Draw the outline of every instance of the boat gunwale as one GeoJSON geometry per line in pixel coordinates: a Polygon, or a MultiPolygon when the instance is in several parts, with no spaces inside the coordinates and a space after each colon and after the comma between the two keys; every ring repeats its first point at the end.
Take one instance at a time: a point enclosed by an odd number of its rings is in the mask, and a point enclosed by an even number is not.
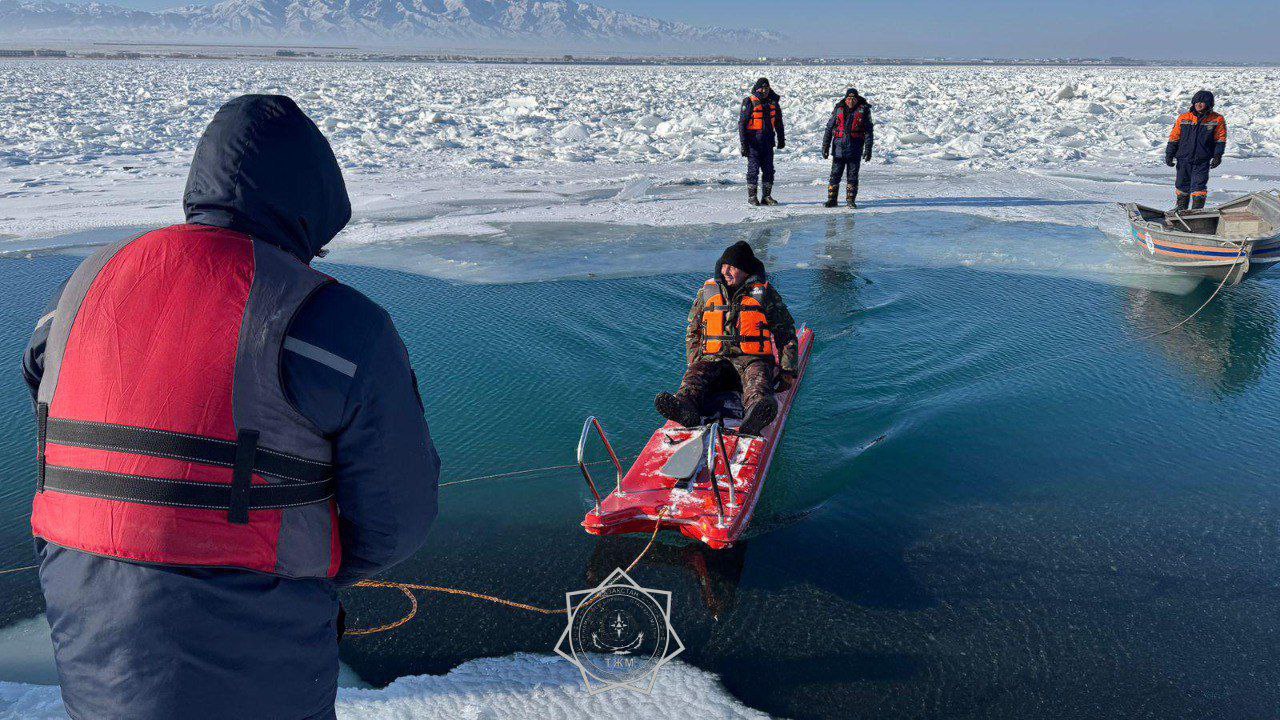
{"type": "MultiPolygon", "coordinates": [[[[1132,202],[1123,204],[1126,209],[1130,225],[1135,229],[1141,228],[1150,232],[1156,237],[1167,238],[1167,242],[1181,243],[1192,246],[1187,250],[1201,247],[1211,249],[1236,248],[1245,243],[1254,243],[1253,251],[1258,246],[1280,241],[1280,227],[1274,227],[1271,233],[1254,237],[1235,239],[1209,234],[1187,232],[1168,228],[1154,220],[1148,220],[1142,215],[1141,209],[1164,216],[1166,211],[1132,202]]],[[[1268,203],[1280,214],[1280,205],[1274,191],[1258,191],[1235,199],[1211,209],[1194,211],[1196,216],[1215,215],[1220,218],[1224,209],[1256,200],[1268,203]]]]}

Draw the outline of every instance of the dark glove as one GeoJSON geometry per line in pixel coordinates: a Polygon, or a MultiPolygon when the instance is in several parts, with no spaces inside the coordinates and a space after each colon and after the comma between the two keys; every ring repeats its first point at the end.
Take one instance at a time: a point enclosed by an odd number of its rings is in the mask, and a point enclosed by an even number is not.
{"type": "Polygon", "coordinates": [[[779,139],[776,146],[778,150],[781,150],[785,148],[785,140],[781,139],[779,139]]]}
{"type": "Polygon", "coordinates": [[[1165,164],[1170,167],[1175,167],[1175,161],[1173,156],[1165,156],[1165,164]]]}
{"type": "Polygon", "coordinates": [[[1216,168],[1220,165],[1222,161],[1222,157],[1214,157],[1210,160],[1209,167],[1212,168],[1216,168]]]}
{"type": "Polygon", "coordinates": [[[775,387],[775,392],[784,392],[791,388],[797,378],[794,371],[783,370],[779,374],[776,380],[775,387]]]}
{"type": "Polygon", "coordinates": [[[863,157],[863,161],[866,162],[870,161],[872,156],[872,152],[870,146],[864,150],[863,157]]]}
{"type": "Polygon", "coordinates": [[[744,145],[742,146],[741,147],[741,153],[742,157],[749,157],[749,152],[748,148],[744,145]]]}
{"type": "Polygon", "coordinates": [[[824,149],[822,153],[822,158],[825,160],[829,158],[829,150],[825,149],[824,149]]]}

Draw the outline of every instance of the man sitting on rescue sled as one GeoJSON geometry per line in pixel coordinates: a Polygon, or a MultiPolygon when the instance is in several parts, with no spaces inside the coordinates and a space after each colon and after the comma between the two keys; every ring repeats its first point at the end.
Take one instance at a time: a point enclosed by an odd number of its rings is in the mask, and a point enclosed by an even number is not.
{"type": "Polygon", "coordinates": [[[794,321],[780,295],[767,281],[764,266],[746,242],[740,241],[725,250],[717,262],[714,278],[707,281],[698,293],[689,315],[686,335],[688,367],[677,394],[661,393],[655,398],[655,406],[661,415],[686,427],[701,425],[703,403],[726,372],[735,372],[741,381],[744,417],[738,432],[756,436],[774,420],[778,407],[772,393],[775,376],[780,372],[780,390],[788,387],[795,379],[798,346],[794,321]],[[778,344],[777,361],[774,355],[774,343],[778,344]]]}

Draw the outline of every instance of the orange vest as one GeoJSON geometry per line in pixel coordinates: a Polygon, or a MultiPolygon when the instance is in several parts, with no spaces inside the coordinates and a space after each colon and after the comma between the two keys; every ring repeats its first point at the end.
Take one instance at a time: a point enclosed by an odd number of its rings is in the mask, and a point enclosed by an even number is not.
{"type": "Polygon", "coordinates": [[[742,355],[759,356],[773,356],[772,336],[761,301],[754,296],[758,293],[762,296],[768,287],[768,283],[754,283],[737,303],[736,314],[728,303],[716,280],[712,279],[706,282],[705,286],[717,288],[715,294],[707,300],[703,307],[702,318],[703,353],[707,355],[718,355],[728,346],[736,346],[742,355]],[[736,315],[736,327],[730,334],[725,331],[731,314],[736,315]]]}
{"type": "MultiPolygon", "coordinates": [[[[752,104],[752,113],[746,128],[750,131],[757,132],[764,130],[764,117],[766,104],[753,94],[749,97],[752,104]]],[[[770,127],[776,127],[777,109],[776,104],[769,102],[767,105],[769,116],[769,123],[770,127]]]]}

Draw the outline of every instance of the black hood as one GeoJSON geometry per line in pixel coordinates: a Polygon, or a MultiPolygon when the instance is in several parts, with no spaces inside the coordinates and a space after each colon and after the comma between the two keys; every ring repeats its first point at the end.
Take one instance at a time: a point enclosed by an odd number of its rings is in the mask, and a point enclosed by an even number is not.
{"type": "Polygon", "coordinates": [[[1191,111],[1195,112],[1195,103],[1202,102],[1206,103],[1206,113],[1213,111],[1215,100],[1213,93],[1207,90],[1201,90],[1194,93],[1191,103],[1191,111]]]}
{"type": "MultiPolygon", "coordinates": [[[[751,95],[755,96],[761,87],[770,84],[767,78],[761,77],[754,84],[751,91],[751,95]]],[[[767,99],[777,100],[781,97],[770,87],[769,94],[767,99]]]]}
{"type": "Polygon", "coordinates": [[[184,194],[186,222],[221,227],[242,232],[283,249],[308,262],[350,221],[351,208],[341,171],[329,143],[308,116],[289,97],[274,95],[245,95],[229,101],[219,109],[202,136],[194,154],[184,194]]]}

